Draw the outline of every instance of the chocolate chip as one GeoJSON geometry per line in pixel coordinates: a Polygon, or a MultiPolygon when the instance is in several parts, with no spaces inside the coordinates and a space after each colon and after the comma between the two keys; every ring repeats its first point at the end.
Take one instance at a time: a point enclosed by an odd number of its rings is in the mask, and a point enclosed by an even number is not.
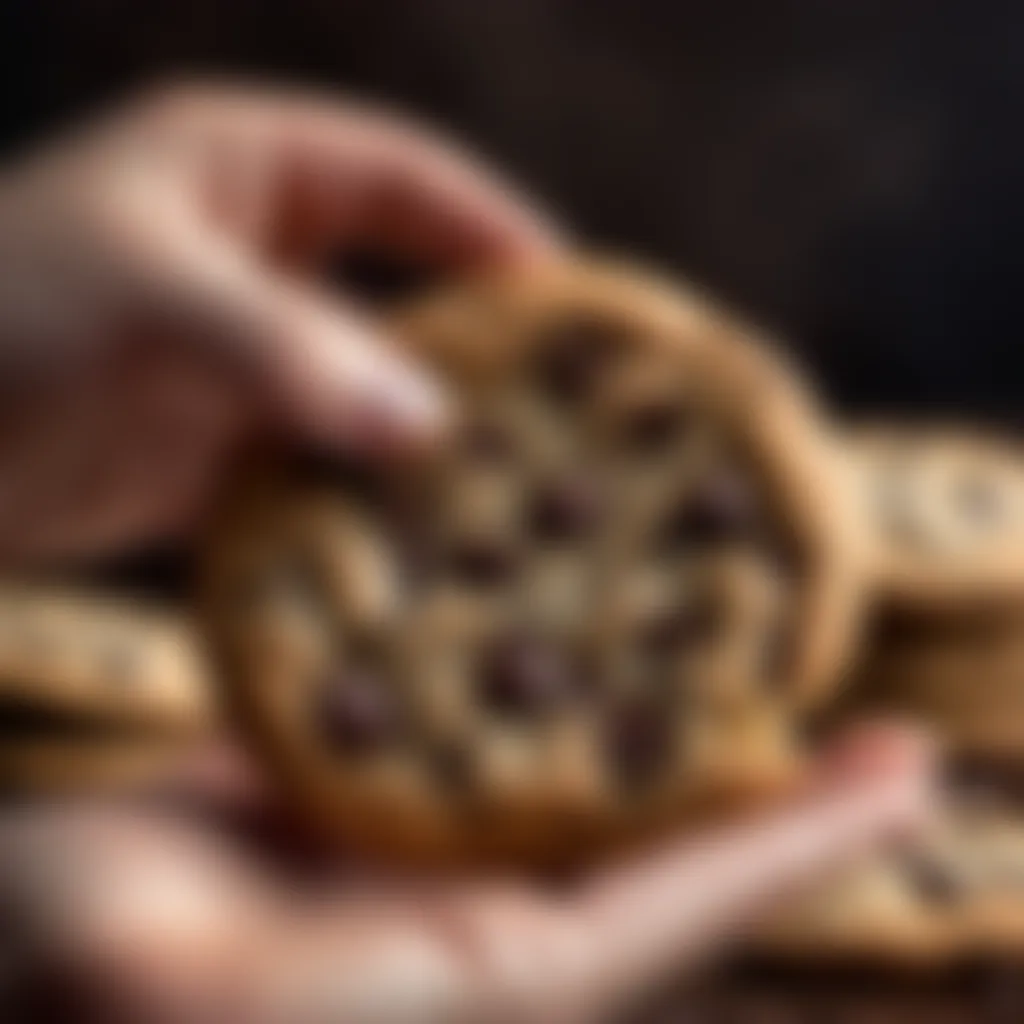
{"type": "Polygon", "coordinates": [[[910,856],[905,859],[903,864],[905,872],[916,892],[930,903],[947,905],[956,901],[964,892],[963,880],[954,873],[949,867],[926,856],[910,856]]]}
{"type": "Polygon", "coordinates": [[[451,572],[460,581],[476,588],[491,588],[499,586],[512,578],[517,568],[518,559],[516,553],[507,543],[496,538],[474,538],[465,540],[453,547],[449,554],[448,563],[451,572]]]}
{"type": "Polygon", "coordinates": [[[512,718],[531,718],[541,716],[562,707],[574,699],[581,691],[579,676],[570,660],[559,647],[531,634],[524,633],[501,638],[486,651],[482,660],[479,679],[481,702],[491,711],[512,718]]]}
{"type": "Polygon", "coordinates": [[[496,424],[487,422],[476,422],[467,426],[463,432],[461,445],[466,454],[475,461],[487,463],[499,463],[507,461],[514,452],[513,440],[506,431],[496,424]]]}
{"type": "Polygon", "coordinates": [[[735,471],[721,468],[708,474],[686,495],[671,515],[667,524],[664,538],[667,544],[673,547],[691,544],[717,544],[742,539],[754,534],[758,512],[756,496],[747,478],[735,471]]]}
{"type": "Polygon", "coordinates": [[[321,684],[315,695],[315,724],[320,734],[331,748],[344,754],[367,754],[386,746],[399,735],[401,716],[393,694],[372,671],[352,666],[338,669],[321,684]]]}
{"type": "Polygon", "coordinates": [[[666,402],[652,402],[630,411],[623,425],[623,440],[632,451],[642,454],[655,454],[666,451],[685,430],[687,417],[682,409],[674,403],[666,402]]]}
{"type": "Polygon", "coordinates": [[[621,704],[612,708],[606,725],[605,746],[606,756],[617,778],[625,785],[632,788],[650,783],[669,758],[671,737],[668,718],[663,708],[652,702],[634,702],[621,704]]]}
{"type": "Polygon", "coordinates": [[[396,540],[395,549],[397,553],[397,562],[400,580],[406,591],[420,591],[433,579],[438,569],[438,551],[427,541],[417,537],[406,536],[396,540]]]}
{"type": "Polygon", "coordinates": [[[387,533],[387,541],[391,547],[393,560],[401,583],[407,589],[416,590],[431,582],[444,570],[447,551],[441,540],[439,525],[434,516],[428,511],[392,523],[387,533]]]}
{"type": "Polygon", "coordinates": [[[761,641],[761,675],[767,682],[785,684],[787,671],[791,668],[794,654],[794,638],[791,630],[782,627],[778,627],[768,631],[761,641]]]}
{"type": "Polygon", "coordinates": [[[642,627],[639,636],[641,651],[654,658],[666,657],[679,652],[692,643],[707,639],[716,633],[721,624],[722,618],[720,611],[711,600],[692,601],[670,609],[656,616],[642,627]]]}
{"type": "Polygon", "coordinates": [[[621,348],[623,341],[621,329],[603,321],[594,319],[574,319],[549,328],[538,341],[538,354],[536,362],[536,373],[540,386],[548,396],[561,402],[573,402],[582,399],[594,384],[596,378],[621,348]]]}
{"type": "Polygon", "coordinates": [[[431,774],[444,789],[456,794],[464,794],[472,788],[474,769],[474,758],[471,749],[464,743],[447,742],[431,746],[424,754],[431,774]]]}
{"type": "Polygon", "coordinates": [[[536,493],[528,511],[528,526],[532,535],[541,540],[557,542],[576,539],[590,532],[600,517],[602,509],[601,495],[592,480],[584,476],[576,476],[550,482],[536,493]]]}

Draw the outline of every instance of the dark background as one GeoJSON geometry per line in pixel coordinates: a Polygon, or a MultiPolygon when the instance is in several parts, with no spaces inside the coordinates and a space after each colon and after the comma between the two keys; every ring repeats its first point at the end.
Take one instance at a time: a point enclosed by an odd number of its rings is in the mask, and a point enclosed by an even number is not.
{"type": "Polygon", "coordinates": [[[1020,426],[1020,275],[1024,226],[1022,114],[1024,110],[1024,4],[989,0],[410,0],[0,0],[3,89],[0,111],[0,146],[13,150],[90,107],[155,79],[190,71],[243,72],[326,85],[396,101],[459,133],[524,182],[589,240],[644,255],[691,274],[785,335],[821,375],[833,399],[852,409],[986,415],[1020,426]]]}

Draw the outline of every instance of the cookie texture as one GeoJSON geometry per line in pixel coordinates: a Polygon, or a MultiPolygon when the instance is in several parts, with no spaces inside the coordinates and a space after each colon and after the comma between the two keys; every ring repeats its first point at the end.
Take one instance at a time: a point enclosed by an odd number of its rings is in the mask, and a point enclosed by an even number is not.
{"type": "Polygon", "coordinates": [[[1024,815],[1018,802],[959,796],[928,835],[910,847],[877,855],[871,862],[856,865],[793,902],[768,922],[755,944],[758,952],[776,958],[812,962],[882,963],[892,967],[929,968],[986,957],[995,962],[1020,962],[1024,957],[1024,815]]]}
{"type": "Polygon", "coordinates": [[[1012,604],[1005,606],[983,606],[973,611],[920,614],[890,611],[870,634],[859,668],[854,673],[843,712],[893,713],[928,724],[952,753],[1002,763],[1024,763],[1024,607],[1012,604]]]}
{"type": "Polygon", "coordinates": [[[211,533],[204,570],[204,609],[234,708],[294,799],[322,827],[365,851],[408,860],[545,862],[588,857],[688,816],[707,814],[775,791],[797,771],[791,728],[802,710],[829,692],[853,635],[859,607],[860,560],[842,471],[810,400],[781,364],[715,309],[625,268],[595,265],[553,266],[486,279],[432,297],[398,319],[394,333],[449,387],[457,418],[446,444],[412,463],[381,468],[289,465],[241,484],[211,533]]]}
{"type": "Polygon", "coordinates": [[[1024,651],[1020,638],[1024,621],[1024,459],[1018,445],[1008,439],[957,428],[876,424],[852,435],[846,446],[864,519],[870,526],[870,559],[875,592],[872,624],[859,654],[847,706],[872,712],[896,712],[929,723],[955,753],[1003,761],[1019,761],[1024,753],[1024,651]]]}
{"type": "Polygon", "coordinates": [[[39,585],[11,583],[0,586],[0,787],[19,790],[73,789],[138,781],[167,764],[208,733],[216,719],[212,685],[197,632],[182,615],[85,592],[39,585]]]}
{"type": "Polygon", "coordinates": [[[913,609],[955,608],[980,602],[1024,599],[1024,453],[1011,441],[964,430],[893,425],[878,425],[861,429],[848,440],[847,446],[865,520],[872,525],[873,561],[881,598],[893,605],[913,609]]]}

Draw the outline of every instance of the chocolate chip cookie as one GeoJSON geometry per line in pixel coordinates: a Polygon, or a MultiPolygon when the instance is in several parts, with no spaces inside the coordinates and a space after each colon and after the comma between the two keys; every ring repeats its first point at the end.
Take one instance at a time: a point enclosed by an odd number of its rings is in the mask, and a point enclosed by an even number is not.
{"type": "Polygon", "coordinates": [[[506,861],[537,864],[588,857],[673,822],[757,797],[792,779],[797,761],[790,732],[796,716],[833,686],[857,617],[861,561],[844,478],[811,400],[775,357],[714,308],[623,267],[566,264],[495,276],[433,296],[396,320],[394,334],[449,387],[457,420],[444,446],[408,464],[315,467],[294,462],[240,486],[212,532],[203,573],[205,613],[238,715],[299,806],[321,827],[374,855],[424,862],[506,861]]]}
{"type": "Polygon", "coordinates": [[[859,711],[893,712],[927,722],[953,752],[1000,762],[1024,763],[1024,607],[1010,605],[1003,607],[982,606],[969,614],[963,611],[928,614],[891,611],[873,632],[849,690],[850,701],[859,711]]]}
{"type": "Polygon", "coordinates": [[[910,848],[879,854],[869,863],[856,865],[785,906],[767,925],[755,944],[759,952],[776,958],[818,962],[833,961],[879,962],[891,967],[933,967],[987,956],[1003,962],[1024,960],[1024,815],[1019,804],[975,803],[962,798],[954,803],[928,836],[910,848]]]}
{"type": "Polygon", "coordinates": [[[984,600],[1024,599],[1024,457],[1015,443],[962,430],[920,428],[891,425],[864,429],[849,440],[850,455],[866,519],[873,524],[874,561],[881,592],[892,603],[913,608],[956,606],[984,600]]]}
{"type": "Polygon", "coordinates": [[[20,790],[72,789],[138,782],[167,764],[206,733],[214,721],[213,688],[201,654],[198,636],[183,617],[130,602],[62,589],[15,583],[0,585],[0,788],[20,790]]]}

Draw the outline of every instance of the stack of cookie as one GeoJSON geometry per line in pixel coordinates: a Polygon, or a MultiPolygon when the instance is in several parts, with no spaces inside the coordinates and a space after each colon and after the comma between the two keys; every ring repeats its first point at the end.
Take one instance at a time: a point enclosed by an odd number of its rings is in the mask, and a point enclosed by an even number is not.
{"type": "Polygon", "coordinates": [[[1019,963],[1024,953],[1024,803],[996,780],[986,787],[983,799],[975,780],[969,790],[954,782],[947,791],[945,809],[928,834],[908,848],[883,851],[866,863],[858,863],[792,902],[764,927],[751,946],[761,959],[809,964],[879,964],[916,970],[987,960],[1019,963]]]}
{"type": "Polygon", "coordinates": [[[975,961],[1018,962],[1024,953],[1024,633],[1024,458],[1011,442],[970,432],[893,426],[863,430],[848,438],[846,451],[870,539],[871,618],[853,676],[831,715],[839,721],[854,713],[893,713],[931,725],[948,753],[946,808],[934,831],[912,850],[885,852],[831,880],[770,923],[753,948],[771,962],[869,964],[923,968],[975,961]]]}
{"type": "Polygon", "coordinates": [[[858,707],[903,712],[934,724],[952,751],[967,759],[1024,764],[1024,454],[1007,441],[961,431],[888,428],[861,432],[848,445],[866,520],[873,525],[873,569],[876,593],[872,622],[851,693],[858,707]]]}
{"type": "Polygon", "coordinates": [[[214,691],[196,631],[179,612],[70,588],[10,582],[0,585],[0,791],[17,793],[88,790],[150,781],[172,771],[184,753],[208,737],[216,719],[214,691]]]}

